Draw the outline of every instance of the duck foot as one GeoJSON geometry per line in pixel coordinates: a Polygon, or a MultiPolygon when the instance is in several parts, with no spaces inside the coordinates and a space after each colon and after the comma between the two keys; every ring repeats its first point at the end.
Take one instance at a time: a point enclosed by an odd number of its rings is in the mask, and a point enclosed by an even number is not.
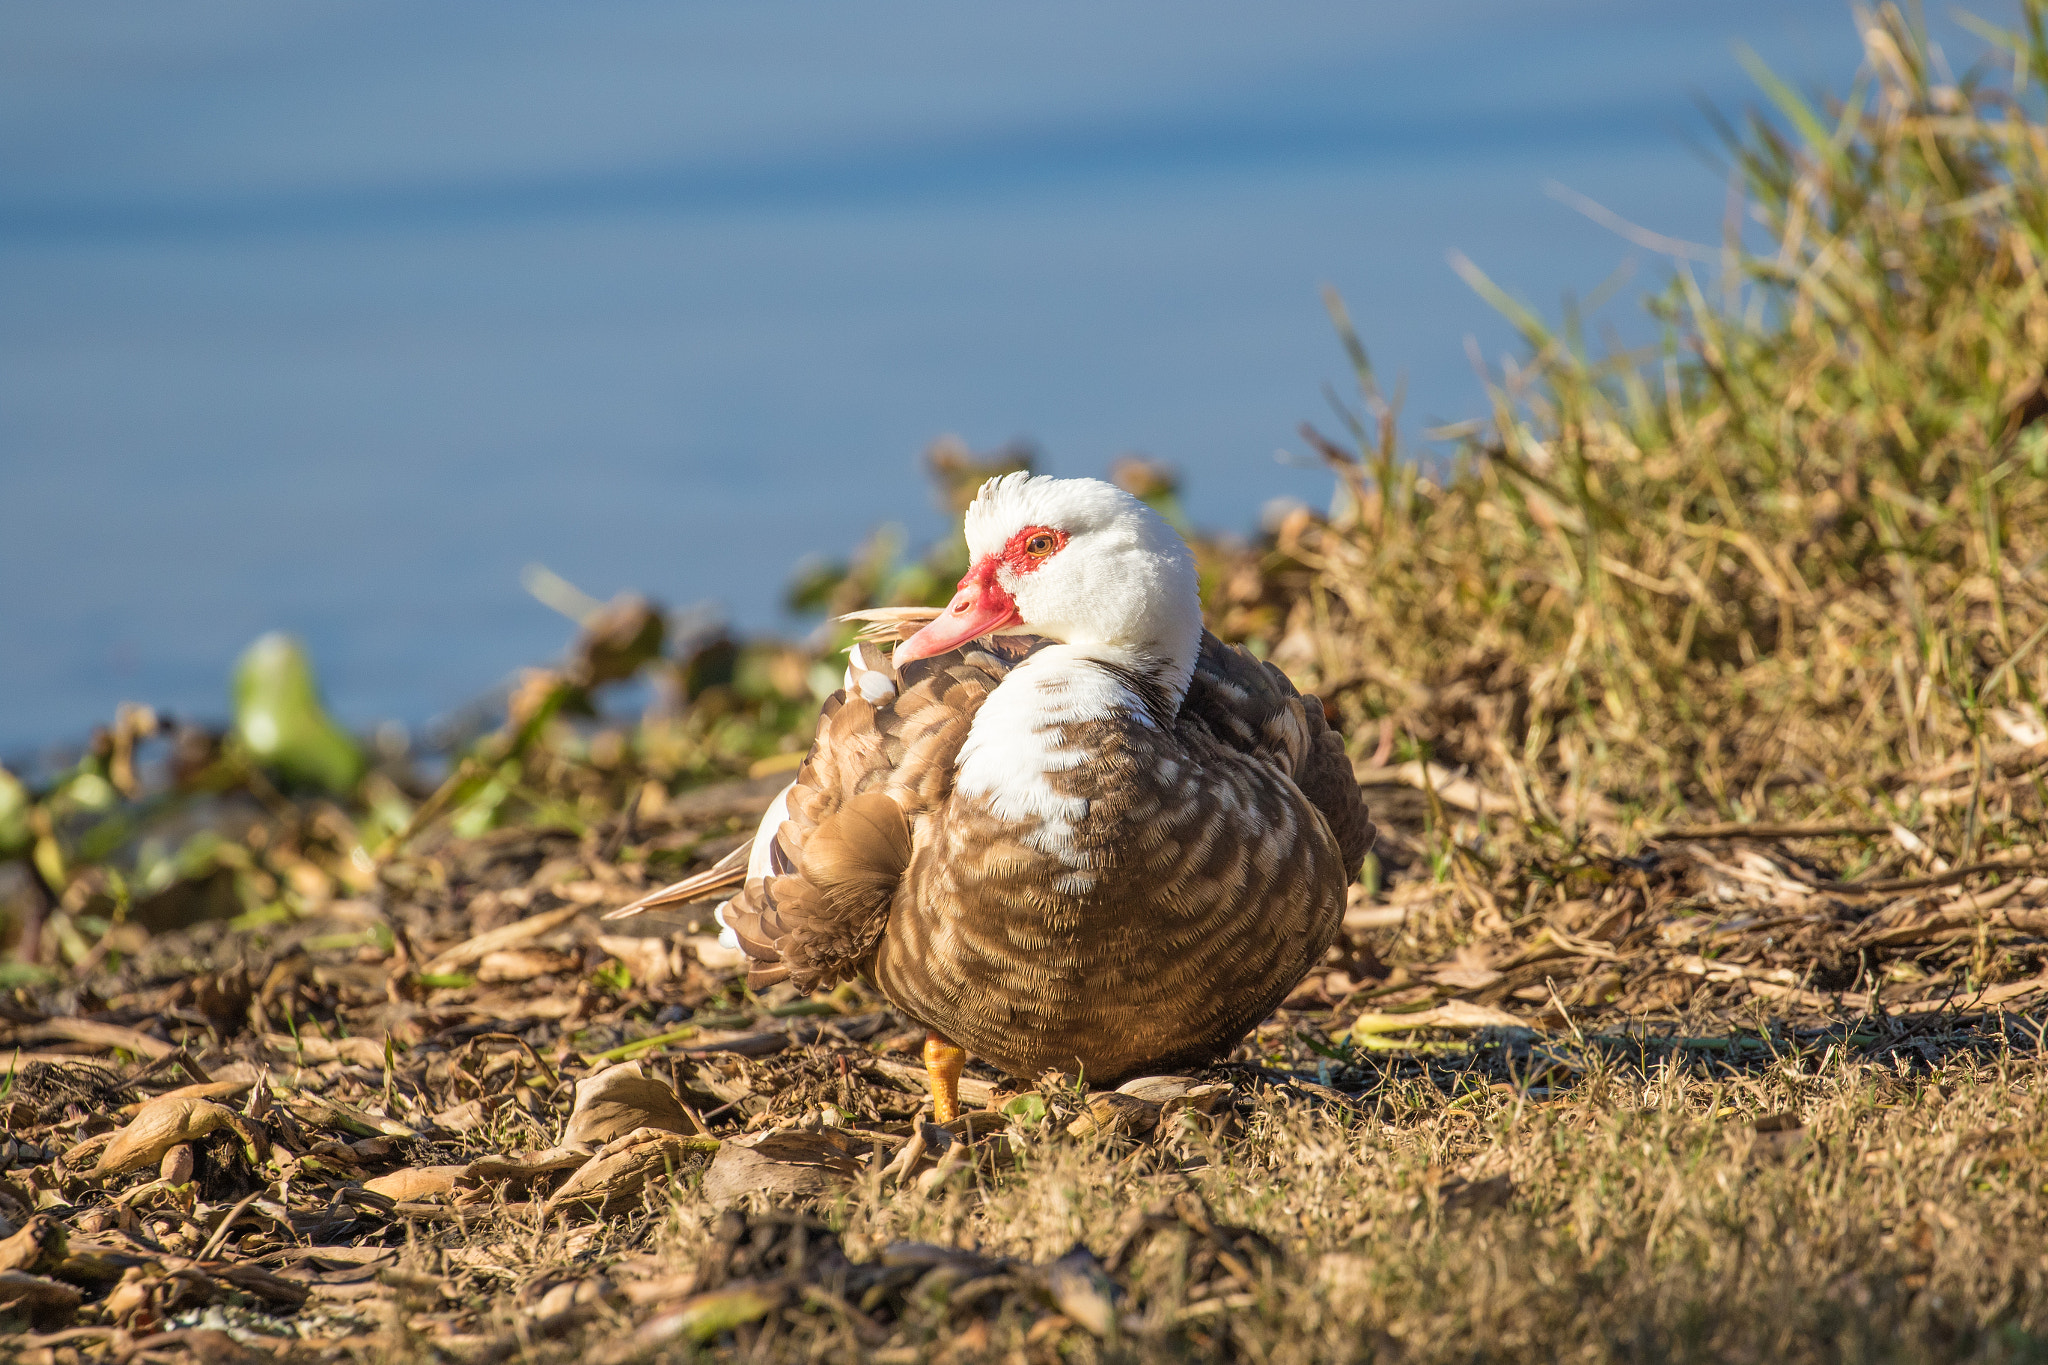
{"type": "Polygon", "coordinates": [[[958,1087],[966,1056],[965,1051],[947,1040],[935,1031],[928,1031],[923,1051],[923,1057],[934,1105],[934,1122],[944,1124],[959,1116],[958,1087]]]}

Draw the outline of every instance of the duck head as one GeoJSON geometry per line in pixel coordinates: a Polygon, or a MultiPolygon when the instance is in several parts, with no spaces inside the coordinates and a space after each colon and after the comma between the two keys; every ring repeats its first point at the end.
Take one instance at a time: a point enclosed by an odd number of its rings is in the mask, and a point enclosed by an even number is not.
{"type": "Polygon", "coordinates": [[[1072,647],[1077,654],[1141,673],[1179,702],[1191,675],[1202,634],[1197,575],[1191,553],[1177,532],[1140,499],[1106,482],[1013,473],[985,482],[964,516],[971,566],[944,612],[894,651],[898,663],[937,655],[992,634],[1029,634],[1072,647]]]}

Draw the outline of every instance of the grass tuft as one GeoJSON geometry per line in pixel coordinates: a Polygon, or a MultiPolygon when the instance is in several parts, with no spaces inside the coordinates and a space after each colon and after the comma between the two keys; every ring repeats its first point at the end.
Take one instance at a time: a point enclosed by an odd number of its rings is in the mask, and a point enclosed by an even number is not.
{"type": "MultiPolygon", "coordinates": [[[[1516,304],[1469,262],[1460,269],[1521,331],[1530,355],[1490,381],[1491,415],[1440,479],[1409,458],[1348,319],[1335,313],[1364,401],[1339,441],[1309,433],[1347,490],[1331,520],[1302,524],[1286,547],[1317,571],[1315,596],[1296,609],[1304,637],[1291,659],[1363,734],[1384,717],[1443,762],[1469,767],[1543,817],[1563,819],[1609,808],[1660,818],[1908,817],[1911,779],[2035,733],[2048,674],[2048,385],[2048,189],[2042,4],[2027,0],[2018,32],[1988,30],[1998,60],[1962,79],[1945,79],[1924,37],[1892,5],[1858,15],[1867,67],[1850,98],[1816,109],[1751,59],[1775,112],[1724,129],[1751,223],[1724,243],[1722,279],[1702,283],[1683,257],[1653,308],[1666,330],[1658,355],[1590,355],[1575,323],[1556,330],[1516,304]]],[[[2028,837],[2040,815],[2039,791],[2026,790],[1962,839],[1973,847],[2028,837]]]]}

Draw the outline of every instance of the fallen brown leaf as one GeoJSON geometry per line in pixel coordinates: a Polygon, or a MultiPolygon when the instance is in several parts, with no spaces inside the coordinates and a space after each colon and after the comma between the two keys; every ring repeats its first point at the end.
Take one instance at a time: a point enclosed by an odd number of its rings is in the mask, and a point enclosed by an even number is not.
{"type": "Polygon", "coordinates": [[[133,1120],[110,1141],[91,1174],[100,1179],[158,1165],[173,1146],[197,1140],[221,1128],[235,1126],[235,1117],[227,1108],[204,1099],[163,1096],[144,1105],[133,1120]]]}
{"type": "Polygon", "coordinates": [[[638,1203],[645,1188],[652,1182],[665,1180],[719,1150],[717,1139],[691,1138],[660,1130],[642,1129],[609,1144],[578,1169],[544,1207],[545,1218],[560,1213],[589,1217],[611,1213],[638,1203]]]}
{"type": "Polygon", "coordinates": [[[488,954],[520,945],[546,934],[567,923],[583,911],[583,905],[572,903],[475,936],[437,955],[420,968],[420,974],[430,976],[450,974],[481,960],[488,954]]]}
{"type": "Polygon", "coordinates": [[[0,1271],[40,1274],[52,1272],[69,1255],[67,1233],[63,1223],[48,1213],[37,1213],[14,1235],[0,1242],[0,1271]]]}
{"type": "MultiPolygon", "coordinates": [[[[238,1098],[251,1090],[254,1082],[226,1080],[182,1086],[153,1097],[153,1099],[192,1098],[224,1103],[238,1098]]],[[[124,1107],[120,1112],[126,1117],[132,1117],[151,1101],[141,1101],[124,1107]]]]}
{"type": "Polygon", "coordinates": [[[823,1134],[785,1130],[729,1140],[721,1145],[704,1177],[703,1196],[716,1207],[725,1207],[756,1193],[779,1199],[806,1199],[830,1194],[844,1188],[859,1175],[860,1165],[837,1140],[823,1134]]]}
{"type": "Polygon", "coordinates": [[[1162,1104],[1116,1091],[1091,1093],[1082,1113],[1068,1124],[1066,1131],[1070,1136],[1079,1137],[1101,1134],[1140,1137],[1151,1132],[1157,1125],[1162,1109],[1162,1104]]]}
{"type": "Polygon", "coordinates": [[[57,1018],[24,1028],[13,1030],[0,1040],[0,1045],[24,1043],[69,1042],[109,1049],[119,1049],[154,1059],[166,1056],[177,1050],[176,1046],[134,1029],[91,1020],[57,1018]]]}
{"type": "Polygon", "coordinates": [[[641,1129],[654,1129],[690,1135],[701,1131],[685,1112],[674,1090],[664,1081],[645,1075],[640,1062],[632,1061],[608,1067],[576,1083],[575,1100],[563,1136],[563,1145],[583,1144],[594,1147],[641,1129]]]}
{"type": "Polygon", "coordinates": [[[425,1167],[410,1167],[364,1181],[362,1188],[396,1201],[431,1201],[450,1197],[469,1168],[465,1165],[438,1165],[425,1167]]]}

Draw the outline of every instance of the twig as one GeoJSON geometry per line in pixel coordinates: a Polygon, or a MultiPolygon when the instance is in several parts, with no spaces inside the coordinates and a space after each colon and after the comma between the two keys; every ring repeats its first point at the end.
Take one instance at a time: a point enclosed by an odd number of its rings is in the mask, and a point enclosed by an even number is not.
{"type": "Polygon", "coordinates": [[[1876,837],[1889,833],[1889,825],[1856,825],[1836,823],[1756,823],[1724,822],[1715,824],[1670,827],[1651,833],[1648,837],[1654,841],[1710,840],[1732,838],[1776,839],[1793,838],[1876,837]]]}
{"type": "Polygon", "coordinates": [[[608,836],[599,853],[599,860],[607,864],[614,863],[624,845],[631,837],[635,829],[638,808],[644,786],[635,787],[612,834],[608,836]]]}
{"type": "Polygon", "coordinates": [[[220,1250],[237,1219],[261,1197],[264,1192],[259,1190],[246,1196],[231,1208],[227,1214],[216,1227],[194,1259],[200,1261],[211,1260],[220,1250]]]}
{"type": "Polygon", "coordinates": [[[2044,864],[2040,857],[2015,860],[1983,862],[1960,867],[1932,877],[1882,880],[1864,883],[1821,883],[1812,889],[1819,894],[1846,895],[1885,894],[1908,891],[1938,888],[1956,884],[1976,875],[1998,872],[2018,872],[2039,870],[2044,864]]]}

